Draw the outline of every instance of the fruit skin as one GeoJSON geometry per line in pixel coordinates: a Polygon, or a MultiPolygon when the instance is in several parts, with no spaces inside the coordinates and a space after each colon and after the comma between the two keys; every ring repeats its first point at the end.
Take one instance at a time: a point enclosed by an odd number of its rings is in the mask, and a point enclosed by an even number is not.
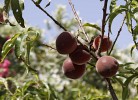
{"type": "Polygon", "coordinates": [[[66,31],[64,32],[63,32],[57,37],[56,42],[56,47],[57,51],[61,54],[68,54],[74,51],[77,47],[77,41],[74,36],[70,33],[66,31]]]}
{"type": "Polygon", "coordinates": [[[81,65],[86,63],[90,60],[91,56],[87,50],[87,48],[86,47],[82,45],[78,45],[76,49],[71,53],[70,52],[69,56],[74,64],[81,65]]]}
{"type": "Polygon", "coordinates": [[[98,73],[102,75],[102,76],[106,78],[114,76],[118,70],[119,66],[119,64],[116,59],[110,56],[102,56],[104,57],[100,57],[96,63],[96,69],[98,73]]]}
{"type": "Polygon", "coordinates": [[[63,71],[65,76],[71,79],[77,79],[81,77],[82,77],[85,72],[86,66],[85,64],[81,65],[77,65],[72,62],[70,58],[67,58],[63,63],[63,67],[62,65],[63,71]]]}
{"type": "MultiPolygon", "coordinates": [[[[104,52],[110,49],[112,44],[112,41],[110,40],[111,39],[106,36],[105,37],[104,35],[103,40],[101,47],[101,52],[104,52]]],[[[101,35],[99,35],[94,39],[93,44],[93,46],[95,50],[98,50],[98,48],[100,44],[101,39],[101,35]]]]}

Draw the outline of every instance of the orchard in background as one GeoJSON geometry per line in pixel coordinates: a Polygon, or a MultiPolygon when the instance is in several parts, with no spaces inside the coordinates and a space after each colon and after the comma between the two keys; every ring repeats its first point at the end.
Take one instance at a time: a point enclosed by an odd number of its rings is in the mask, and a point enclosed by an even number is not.
{"type": "MultiPolygon", "coordinates": [[[[38,9],[51,19],[46,21],[46,30],[50,32],[55,26],[58,34],[57,38],[50,43],[46,43],[44,38],[46,36],[42,29],[27,25],[23,17],[23,13],[22,13],[26,6],[22,0],[4,0],[4,5],[1,6],[0,11],[0,79],[0,100],[45,100],[112,100],[138,100],[138,60],[137,49],[138,45],[137,41],[138,25],[138,0],[124,0],[122,4],[118,4],[118,0],[100,0],[103,5],[103,9],[101,9],[102,16],[101,17],[102,21],[101,25],[95,24],[90,22],[86,22],[82,21],[76,12],[75,5],[73,5],[73,1],[67,0],[74,15],[73,19],[68,16],[67,20],[65,17],[66,13],[68,13],[64,7],[60,6],[54,11],[54,16],[46,11],[44,7],[41,6],[44,0],[32,0],[32,2],[38,9]],[[117,48],[117,41],[122,38],[119,38],[121,33],[125,35],[122,31],[124,26],[126,27],[131,36],[133,40],[133,44],[129,46],[122,50],[117,48]],[[116,34],[112,29],[112,25],[118,15],[121,15],[123,18],[118,30],[116,34]],[[114,39],[110,39],[115,35],[114,39]],[[53,23],[49,22],[53,21],[53,23]]],[[[52,6],[50,3],[55,1],[49,0],[45,7],[52,6]]]]}

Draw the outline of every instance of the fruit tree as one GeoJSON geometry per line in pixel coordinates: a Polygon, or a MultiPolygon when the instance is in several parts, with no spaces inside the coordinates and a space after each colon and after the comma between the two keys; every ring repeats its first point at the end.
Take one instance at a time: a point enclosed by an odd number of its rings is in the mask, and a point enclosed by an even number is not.
{"type": "MultiPolygon", "coordinates": [[[[76,10],[76,6],[74,5],[73,0],[66,0],[67,4],[70,8],[73,15],[73,17],[70,17],[67,12],[65,7],[59,5],[54,12],[54,15],[48,12],[48,7],[52,7],[53,0],[46,0],[49,2],[45,5],[45,0],[30,0],[29,2],[34,5],[36,9],[40,11],[42,15],[43,14],[49,18],[45,20],[47,35],[42,28],[33,26],[28,24],[24,17],[24,12],[26,8],[27,4],[24,0],[3,0],[3,2],[0,6],[0,100],[112,100],[138,100],[138,50],[138,1],[136,0],[97,0],[97,2],[101,2],[102,6],[100,14],[101,23],[94,23],[83,21],[88,19],[80,18],[80,17],[76,10]],[[122,43],[128,46],[124,48],[118,48],[119,40],[126,40],[126,35],[123,30],[127,30],[129,34],[127,37],[131,38],[131,44],[122,43]],[[49,38],[47,34],[52,34],[53,40],[49,40],[49,42],[44,42],[49,38]],[[54,33],[58,35],[54,38],[54,33]],[[115,22],[119,23],[116,26],[115,22]]],[[[36,13],[36,16],[31,16],[39,18],[36,13]]],[[[96,14],[93,13],[91,17],[92,17],[96,14]]],[[[92,8],[89,10],[96,10],[92,8]]],[[[34,22],[35,20],[33,17],[32,19],[34,22]]],[[[85,3],[83,6],[86,7],[85,3]]],[[[29,14],[31,15],[31,11],[29,14]]]]}

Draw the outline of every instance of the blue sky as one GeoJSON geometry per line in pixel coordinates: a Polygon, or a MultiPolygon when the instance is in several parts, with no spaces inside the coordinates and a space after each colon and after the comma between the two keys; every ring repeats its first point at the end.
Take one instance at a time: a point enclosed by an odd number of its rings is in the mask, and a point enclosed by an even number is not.
{"type": "MultiPolygon", "coordinates": [[[[80,1],[76,0],[72,0],[72,1],[74,5],[76,10],[79,11],[79,16],[83,19],[81,20],[86,21],[91,23],[95,23],[99,22],[99,24],[101,24],[102,16],[102,11],[103,3],[105,2],[100,2],[100,0],[82,0],[80,1]]],[[[23,16],[25,20],[29,24],[33,26],[37,26],[41,28],[46,28],[44,21],[45,19],[52,20],[49,18],[33,4],[31,0],[24,0],[25,2],[25,10],[23,12],[23,16]]],[[[126,27],[123,27],[123,31],[122,31],[120,36],[117,42],[117,46],[120,48],[125,48],[128,44],[133,42],[132,39],[131,34],[129,34],[126,27]]],[[[47,8],[46,9],[51,15],[54,10],[55,10],[57,5],[59,4],[66,5],[67,11],[68,13],[73,15],[71,8],[68,2],[68,0],[52,0],[51,5],[47,8]]],[[[119,15],[115,20],[112,27],[113,34],[110,38],[114,40],[116,35],[118,31],[118,29],[121,24],[122,18],[123,15],[119,15]]],[[[44,7],[46,3],[47,5],[48,0],[43,0],[44,1],[40,4],[44,7]]],[[[118,2],[118,4],[123,4],[123,2],[124,1],[120,0],[118,2]]],[[[56,33],[52,33],[56,35],[58,34],[56,33]]]]}

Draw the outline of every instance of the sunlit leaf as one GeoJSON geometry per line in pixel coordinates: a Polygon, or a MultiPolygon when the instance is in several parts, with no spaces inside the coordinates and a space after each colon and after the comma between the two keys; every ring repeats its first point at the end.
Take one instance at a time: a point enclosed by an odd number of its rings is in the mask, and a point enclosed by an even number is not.
{"type": "Polygon", "coordinates": [[[101,29],[97,24],[87,23],[86,23],[82,26],[87,27],[91,27],[96,29],[100,31],[101,31],[101,29]]]}
{"type": "Polygon", "coordinates": [[[15,46],[15,55],[18,59],[24,54],[24,50],[22,46],[23,46],[24,41],[23,41],[26,37],[26,35],[24,34],[20,34],[18,38],[16,39],[15,46]]]}
{"type": "Polygon", "coordinates": [[[128,31],[131,32],[132,32],[131,29],[131,17],[132,17],[130,13],[131,12],[126,12],[126,24],[128,28],[128,31]]]}
{"type": "Polygon", "coordinates": [[[136,45],[133,45],[131,48],[130,53],[132,57],[133,51],[136,47],[136,45]]]}
{"type": "Polygon", "coordinates": [[[19,2],[21,10],[24,10],[24,0],[19,0],[19,2]]]}
{"type": "Polygon", "coordinates": [[[111,0],[110,9],[110,13],[113,12],[114,8],[115,10],[116,4],[116,0],[111,0]]]}
{"type": "Polygon", "coordinates": [[[17,38],[20,34],[15,34],[12,38],[6,41],[2,48],[2,60],[0,61],[3,61],[4,60],[6,56],[13,47],[15,44],[15,42],[17,38]]]}
{"type": "Polygon", "coordinates": [[[24,20],[22,16],[22,12],[20,7],[19,0],[11,0],[11,6],[13,14],[16,20],[19,24],[20,26],[24,28],[25,27],[24,22],[24,20]]]}

